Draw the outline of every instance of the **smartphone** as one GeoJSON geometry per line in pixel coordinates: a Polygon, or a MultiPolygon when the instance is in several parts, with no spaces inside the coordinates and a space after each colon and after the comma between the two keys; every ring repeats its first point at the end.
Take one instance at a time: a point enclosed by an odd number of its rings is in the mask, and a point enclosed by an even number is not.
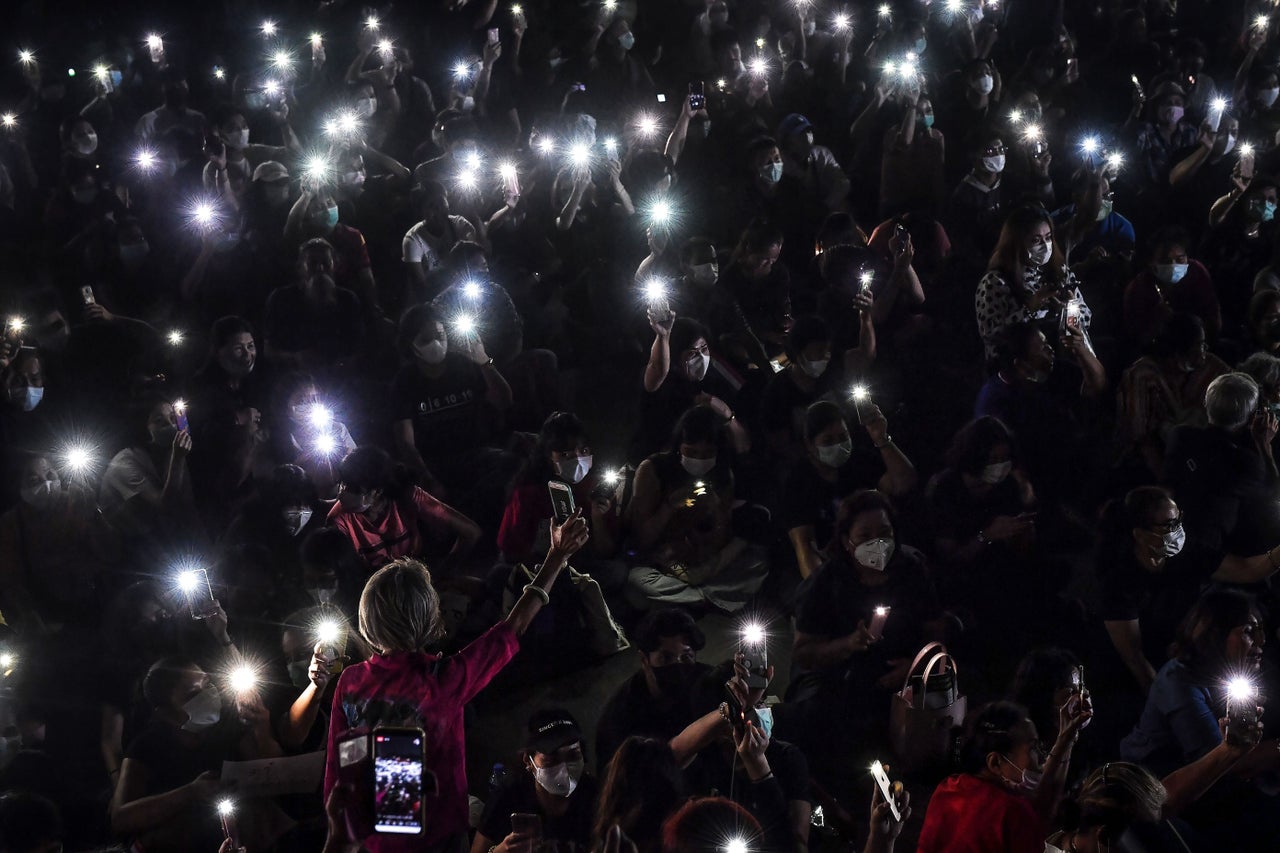
{"type": "Polygon", "coordinates": [[[1255,727],[1258,721],[1257,704],[1255,700],[1241,701],[1228,698],[1227,705],[1227,725],[1226,738],[1227,742],[1233,745],[1248,745],[1253,743],[1255,727]]]}
{"type": "Polygon", "coordinates": [[[80,288],[81,299],[85,306],[97,304],[94,291],[92,285],[85,285],[80,288]]]}
{"type": "Polygon", "coordinates": [[[186,403],[182,400],[175,400],[173,404],[176,420],[176,424],[179,431],[189,431],[189,423],[186,411],[186,403]]]}
{"type": "Polygon", "coordinates": [[[868,632],[874,639],[878,640],[882,638],[884,627],[892,608],[886,605],[875,607],[872,619],[868,628],[868,632]]]}
{"type": "Polygon", "coordinates": [[[1252,147],[1247,150],[1242,150],[1240,154],[1239,163],[1239,171],[1241,179],[1245,181],[1249,181],[1254,177],[1255,157],[1252,147]]]}
{"type": "Polygon", "coordinates": [[[231,844],[231,850],[240,850],[238,827],[236,819],[234,802],[224,801],[218,805],[218,811],[224,836],[231,844]]]}
{"type": "Polygon", "coordinates": [[[866,424],[874,412],[874,404],[869,391],[863,386],[856,386],[852,395],[858,424],[866,424]]]}
{"type": "Polygon", "coordinates": [[[1131,74],[1131,82],[1140,98],[1145,98],[1145,92],[1136,74],[1131,74]]]}
{"type": "Polygon", "coordinates": [[[896,799],[893,795],[893,788],[880,760],[874,760],[871,765],[871,772],[880,790],[882,796],[889,806],[895,820],[900,822],[902,818],[896,799]]]}
{"type": "Polygon", "coordinates": [[[189,610],[193,619],[201,620],[214,615],[218,609],[218,602],[213,596],[207,572],[204,568],[184,570],[181,577],[182,588],[187,600],[189,610]]]}
{"type": "Polygon", "coordinates": [[[747,687],[751,689],[762,689],[768,686],[767,674],[768,664],[768,649],[767,640],[763,640],[757,644],[747,644],[740,640],[739,649],[744,655],[743,666],[747,669],[748,673],[746,680],[747,687]]]}
{"type": "Polygon", "coordinates": [[[516,812],[510,815],[511,830],[513,834],[530,837],[536,841],[542,838],[543,830],[541,816],[537,814],[516,812]]]}
{"type": "Polygon", "coordinates": [[[706,102],[704,81],[699,81],[696,83],[690,83],[688,98],[691,111],[697,111],[705,108],[706,102]]]}
{"type": "Polygon", "coordinates": [[[550,481],[547,486],[551,500],[553,516],[557,524],[563,524],[574,512],[576,508],[572,490],[568,484],[558,481],[550,481]]]}
{"type": "Polygon", "coordinates": [[[499,28],[489,28],[487,31],[487,40],[489,44],[498,44],[500,40],[499,28]]]}
{"type": "Polygon", "coordinates": [[[425,773],[425,737],[422,729],[379,727],[374,729],[372,737],[374,778],[373,801],[374,831],[378,833],[416,835],[424,831],[424,798],[426,794],[425,773]]]}
{"type": "Polygon", "coordinates": [[[1085,681],[1085,668],[1083,664],[1080,664],[1076,667],[1079,674],[1079,692],[1082,698],[1088,693],[1085,681]]]}
{"type": "Polygon", "coordinates": [[[1069,330],[1079,333],[1081,330],[1081,300],[1077,299],[1069,299],[1064,307],[1062,324],[1065,330],[1069,330]]]}
{"type": "Polygon", "coordinates": [[[1078,75],[1078,64],[1079,66],[1078,58],[1072,57],[1067,60],[1066,67],[1066,71],[1068,75],[1078,75]]]}
{"type": "Polygon", "coordinates": [[[666,95],[662,93],[658,93],[656,97],[657,99],[657,103],[661,104],[665,104],[667,100],[666,95]]]}

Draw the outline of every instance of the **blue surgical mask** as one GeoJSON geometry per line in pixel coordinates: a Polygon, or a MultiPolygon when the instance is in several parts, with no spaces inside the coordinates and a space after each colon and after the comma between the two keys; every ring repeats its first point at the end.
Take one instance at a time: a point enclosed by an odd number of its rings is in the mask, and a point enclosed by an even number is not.
{"type": "Polygon", "coordinates": [[[767,165],[763,170],[763,177],[770,183],[775,184],[779,183],[783,175],[783,164],[779,162],[775,162],[767,165]]]}
{"type": "Polygon", "coordinates": [[[634,34],[629,31],[620,36],[618,42],[620,47],[625,51],[629,51],[634,47],[635,39],[634,34]]]}
{"type": "Polygon", "coordinates": [[[326,224],[328,228],[332,229],[338,224],[339,218],[339,213],[337,205],[329,205],[326,210],[326,224]]]}
{"type": "Polygon", "coordinates": [[[772,708],[766,706],[755,708],[755,712],[760,724],[760,728],[766,739],[771,739],[774,722],[772,712],[772,708]]]}
{"type": "Polygon", "coordinates": [[[935,119],[935,115],[931,113],[923,114],[922,121],[925,128],[932,128],[934,124],[935,119]]]}
{"type": "Polygon", "coordinates": [[[19,403],[24,412],[31,412],[39,405],[43,397],[44,387],[32,387],[30,386],[20,391],[15,401],[19,403]]]}
{"type": "Polygon", "coordinates": [[[1261,220],[1264,222],[1271,222],[1274,218],[1277,207],[1277,203],[1268,200],[1263,203],[1261,214],[1261,220]]]}
{"type": "Polygon", "coordinates": [[[913,46],[915,54],[921,54],[927,49],[927,38],[921,37],[915,41],[913,46]]]}

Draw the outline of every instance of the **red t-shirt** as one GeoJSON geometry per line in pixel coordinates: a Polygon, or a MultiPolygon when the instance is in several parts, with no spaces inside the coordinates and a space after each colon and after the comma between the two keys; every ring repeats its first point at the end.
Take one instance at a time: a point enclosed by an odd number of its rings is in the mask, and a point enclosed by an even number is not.
{"type": "MultiPolygon", "coordinates": [[[[436,654],[403,652],[375,656],[368,661],[345,668],[334,693],[328,737],[324,791],[325,800],[338,781],[339,744],[352,729],[372,729],[379,725],[423,728],[426,742],[426,769],[435,773],[440,796],[427,800],[425,830],[421,836],[373,835],[363,841],[369,853],[394,853],[423,850],[469,828],[463,709],[515,655],[519,648],[518,638],[506,622],[500,622],[455,655],[443,658],[436,654]]],[[[357,796],[367,796],[369,792],[357,792],[357,796]]]]}
{"type": "Polygon", "coordinates": [[[430,525],[437,521],[440,502],[418,487],[414,487],[411,498],[408,502],[393,501],[379,523],[373,525],[365,515],[344,510],[340,501],[334,504],[327,518],[350,538],[361,559],[371,571],[378,569],[395,559],[403,557],[421,557],[424,551],[424,539],[421,525],[430,525]]]}
{"type": "MultiPolygon", "coordinates": [[[[497,538],[497,544],[504,558],[516,562],[540,559],[534,552],[540,534],[549,532],[548,521],[554,516],[549,492],[545,483],[527,483],[514,489],[505,508],[497,538]]],[[[586,520],[591,524],[591,494],[601,480],[593,469],[577,484],[570,484],[576,506],[583,508],[586,520]]],[[[620,520],[615,510],[605,517],[605,524],[615,536],[620,532],[620,520]]]]}
{"type": "Polygon", "coordinates": [[[928,805],[916,853],[1043,853],[1047,829],[1028,799],[975,776],[967,774],[958,774],[945,779],[935,790],[928,805]]]}

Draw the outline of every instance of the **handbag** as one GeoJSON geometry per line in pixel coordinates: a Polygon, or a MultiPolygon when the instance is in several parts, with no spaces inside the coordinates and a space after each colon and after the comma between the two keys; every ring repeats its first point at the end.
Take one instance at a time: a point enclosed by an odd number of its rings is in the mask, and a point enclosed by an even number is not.
{"type": "Polygon", "coordinates": [[[901,770],[909,772],[945,763],[950,754],[955,730],[962,726],[967,710],[967,698],[960,692],[954,660],[941,643],[933,642],[923,647],[916,656],[906,675],[902,689],[892,697],[890,713],[890,734],[892,747],[901,770]]]}
{"type": "Polygon", "coordinates": [[[604,598],[599,583],[588,574],[580,573],[570,567],[568,571],[570,580],[579,596],[583,619],[588,633],[588,644],[594,654],[601,658],[613,655],[630,647],[624,631],[614,618],[607,603],[604,598]]]}

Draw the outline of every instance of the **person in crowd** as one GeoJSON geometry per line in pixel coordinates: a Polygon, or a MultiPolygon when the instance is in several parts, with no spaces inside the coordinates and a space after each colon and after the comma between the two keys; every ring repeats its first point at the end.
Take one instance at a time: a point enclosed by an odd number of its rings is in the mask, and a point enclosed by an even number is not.
{"type": "Polygon", "coordinates": [[[1212,843],[1255,847],[1275,831],[1274,796],[1246,781],[1276,767],[1278,751],[1275,739],[1262,740],[1256,729],[1232,715],[1231,703],[1249,702],[1252,719],[1260,717],[1256,686],[1243,698],[1230,698],[1223,694],[1233,678],[1254,685],[1262,666],[1262,653],[1267,631],[1263,616],[1249,596],[1235,589],[1208,590],[1190,609],[1180,625],[1170,659],[1157,673],[1138,724],[1120,743],[1120,757],[1165,773],[1216,752],[1227,762],[1226,775],[1198,802],[1184,813],[1186,820],[1212,843]]]}
{"type": "Polygon", "coordinates": [[[630,636],[640,655],[640,670],[621,684],[602,708],[596,732],[596,755],[614,756],[628,736],[657,737],[665,742],[678,734],[693,720],[689,698],[693,686],[710,672],[710,667],[697,661],[697,655],[706,642],[703,632],[687,612],[676,608],[656,608],[645,614],[630,636]]]}
{"type": "Polygon", "coordinates": [[[302,245],[298,252],[299,284],[276,288],[266,302],[264,326],[265,354],[280,366],[319,371],[339,367],[359,350],[364,334],[361,303],[355,292],[337,285],[334,277],[335,259],[333,247],[323,238],[313,238],[302,245]]]}
{"type": "Polygon", "coordinates": [[[446,575],[457,572],[481,535],[480,527],[469,518],[412,483],[402,466],[397,466],[386,452],[376,446],[356,449],[343,458],[337,467],[338,499],[329,512],[329,520],[349,538],[368,573],[400,558],[438,557],[438,571],[446,575]]]}
{"type": "Polygon", "coordinates": [[[1061,708],[1059,733],[1050,752],[1042,756],[1037,749],[1038,734],[1024,707],[1012,702],[998,701],[982,706],[967,723],[961,747],[960,773],[948,777],[935,789],[926,812],[917,850],[940,851],[962,843],[973,850],[1043,851],[1049,824],[1061,798],[1074,747],[1083,726],[1093,715],[1087,702],[1075,696],[1061,708]]]}
{"type": "Polygon", "coordinates": [[[277,404],[268,415],[271,424],[270,449],[275,462],[300,466],[315,484],[318,493],[329,499],[336,495],[336,461],[357,448],[357,444],[346,424],[338,419],[327,396],[321,393],[321,386],[308,374],[294,371],[279,378],[274,395],[277,404]]]}
{"type": "Polygon", "coordinates": [[[521,756],[521,772],[510,776],[501,788],[491,795],[471,845],[472,853],[482,853],[495,848],[505,851],[533,841],[526,826],[514,827],[514,815],[535,815],[540,819],[541,831],[537,843],[552,843],[568,852],[589,850],[599,786],[594,776],[586,773],[581,730],[572,715],[564,709],[549,708],[536,711],[529,718],[525,743],[521,756]]]}
{"type": "Polygon", "coordinates": [[[633,735],[628,737],[612,752],[600,791],[596,822],[593,831],[593,849],[600,849],[615,825],[634,844],[638,853],[657,853],[661,850],[663,822],[685,801],[685,781],[668,741],[657,738],[633,735]]]}
{"type": "MultiPolygon", "coordinates": [[[[345,668],[334,694],[328,740],[324,790],[327,798],[339,783],[338,745],[349,731],[381,724],[412,725],[422,728],[437,748],[428,752],[428,768],[435,774],[439,791],[422,839],[414,839],[413,844],[444,842],[451,837],[461,847],[467,825],[464,730],[462,720],[464,705],[491,681],[518,650],[519,638],[545,603],[557,576],[589,538],[584,520],[577,514],[553,528],[550,549],[538,572],[506,617],[454,656],[445,657],[425,651],[444,635],[438,595],[427,568],[415,560],[394,561],[370,577],[360,600],[360,633],[376,653],[368,662],[345,668]]],[[[397,844],[380,837],[363,841],[374,851],[412,849],[403,841],[397,844]]]]}
{"type": "Polygon", "coordinates": [[[687,410],[676,424],[667,450],[646,458],[636,470],[633,496],[627,511],[632,540],[642,555],[642,563],[631,570],[627,582],[628,600],[640,610],[656,604],[710,606],[730,612],[740,610],[761,586],[769,567],[761,548],[736,535],[732,524],[735,484],[729,444],[721,415],[711,406],[703,405],[687,410]]]}
{"type": "Polygon", "coordinates": [[[1126,286],[1123,299],[1124,327],[1131,340],[1140,345],[1153,339],[1165,321],[1174,314],[1187,313],[1198,317],[1203,325],[1207,339],[1216,341],[1222,331],[1221,308],[1208,270],[1201,262],[1189,257],[1189,238],[1184,230],[1170,227],[1152,236],[1149,266],[1126,286]]]}

